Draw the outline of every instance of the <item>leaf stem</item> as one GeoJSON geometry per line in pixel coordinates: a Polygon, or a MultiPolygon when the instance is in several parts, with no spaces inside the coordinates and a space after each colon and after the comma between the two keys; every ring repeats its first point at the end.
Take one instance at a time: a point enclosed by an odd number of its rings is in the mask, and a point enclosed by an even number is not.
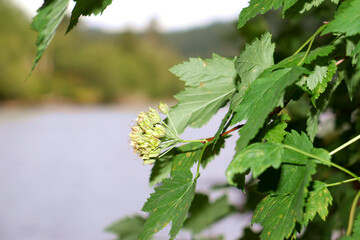
{"type": "Polygon", "coordinates": [[[346,173],[355,178],[360,182],[360,177],[355,174],[347,169],[337,164],[330,161],[326,160],[314,155],[301,150],[288,145],[283,144],[282,146],[285,148],[289,149],[293,151],[297,152],[309,157],[317,160],[327,165],[330,165],[346,173]]]}
{"type": "Polygon", "coordinates": [[[346,234],[348,236],[350,236],[352,232],[353,228],[355,213],[356,207],[360,197],[360,191],[358,191],[357,195],[356,195],[352,204],[351,210],[350,212],[348,226],[346,234]]]}
{"type": "Polygon", "coordinates": [[[330,151],[330,155],[332,155],[341,150],[350,145],[356,141],[360,139],[360,133],[359,135],[350,140],[342,145],[331,152],[330,151]]]}
{"type": "Polygon", "coordinates": [[[202,158],[205,150],[208,145],[209,142],[206,140],[205,139],[205,144],[202,150],[198,164],[197,168],[196,177],[195,175],[195,180],[199,178],[200,176],[200,167],[202,158]]]}
{"type": "Polygon", "coordinates": [[[352,178],[350,179],[349,179],[342,181],[337,182],[328,184],[326,184],[326,187],[330,187],[337,186],[342,184],[351,182],[359,180],[359,178],[352,178]]]}
{"type": "Polygon", "coordinates": [[[316,36],[322,32],[326,25],[326,23],[320,27],[305,43],[291,56],[293,56],[299,53],[308,43],[313,41],[316,36]]]}
{"type": "MultiPolygon", "coordinates": [[[[234,131],[239,129],[245,125],[243,124],[239,124],[241,125],[238,125],[231,129],[221,134],[220,136],[225,136],[230,133],[234,131]]],[[[208,141],[211,141],[215,139],[215,135],[214,137],[211,137],[204,140],[208,141]]]]}
{"type": "Polygon", "coordinates": [[[300,61],[297,65],[298,66],[300,66],[304,60],[305,60],[308,55],[308,54],[310,51],[312,45],[315,38],[316,37],[312,38],[312,40],[311,40],[306,52],[305,53],[304,55],[300,61]]]}
{"type": "Polygon", "coordinates": [[[195,143],[200,142],[201,143],[205,143],[206,140],[202,139],[198,139],[200,140],[181,140],[181,143],[195,143]]]}

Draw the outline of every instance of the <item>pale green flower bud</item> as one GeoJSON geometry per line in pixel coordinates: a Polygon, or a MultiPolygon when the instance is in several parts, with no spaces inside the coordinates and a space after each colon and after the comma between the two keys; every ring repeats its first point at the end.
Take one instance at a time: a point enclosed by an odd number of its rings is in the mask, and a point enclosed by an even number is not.
{"type": "Polygon", "coordinates": [[[141,134],[139,134],[136,132],[131,132],[129,135],[131,140],[134,141],[136,141],[141,138],[141,134]]]}
{"type": "Polygon", "coordinates": [[[161,102],[160,103],[158,107],[160,111],[164,114],[168,114],[168,110],[169,110],[167,105],[161,102]]]}
{"type": "Polygon", "coordinates": [[[160,149],[156,149],[158,150],[155,150],[149,153],[149,157],[152,158],[156,158],[158,155],[159,157],[160,151],[161,153],[160,149]]]}
{"type": "Polygon", "coordinates": [[[150,119],[153,124],[157,124],[157,123],[161,122],[161,118],[159,114],[155,109],[151,108],[149,108],[149,112],[148,114],[150,119]]]}
{"type": "Polygon", "coordinates": [[[161,142],[158,138],[154,137],[150,139],[149,144],[150,142],[150,146],[152,149],[156,149],[161,143],[161,142]]]}
{"type": "Polygon", "coordinates": [[[141,134],[142,133],[142,129],[138,126],[134,126],[130,128],[132,129],[132,131],[136,133],[140,133],[141,134]]]}
{"type": "Polygon", "coordinates": [[[155,162],[155,160],[153,159],[146,159],[145,161],[145,158],[143,164],[147,164],[148,165],[156,163],[155,162]]]}
{"type": "Polygon", "coordinates": [[[156,127],[155,128],[156,136],[159,138],[165,137],[166,133],[165,127],[159,124],[158,124],[154,126],[156,127]]]}

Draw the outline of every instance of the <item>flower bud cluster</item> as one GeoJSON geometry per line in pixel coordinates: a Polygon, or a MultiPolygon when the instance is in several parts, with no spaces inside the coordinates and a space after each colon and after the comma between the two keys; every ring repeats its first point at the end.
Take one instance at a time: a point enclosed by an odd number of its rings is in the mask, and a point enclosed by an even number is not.
{"type": "Polygon", "coordinates": [[[132,131],[129,135],[131,140],[131,145],[134,149],[134,152],[138,154],[144,160],[144,164],[152,164],[155,160],[152,158],[156,158],[160,154],[161,150],[160,146],[162,137],[163,139],[166,135],[166,131],[164,127],[161,122],[161,118],[158,112],[154,108],[149,108],[149,112],[141,112],[138,116],[136,120],[136,125],[132,127],[132,131]]]}

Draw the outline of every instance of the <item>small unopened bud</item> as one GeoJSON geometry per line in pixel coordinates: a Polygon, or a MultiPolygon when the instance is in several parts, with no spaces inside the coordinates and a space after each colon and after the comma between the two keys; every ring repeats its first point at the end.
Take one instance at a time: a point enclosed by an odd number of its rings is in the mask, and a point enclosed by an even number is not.
{"type": "Polygon", "coordinates": [[[149,153],[149,157],[151,158],[155,158],[160,154],[160,150],[158,149],[156,150],[155,150],[149,153]]]}
{"type": "Polygon", "coordinates": [[[166,131],[164,126],[158,124],[156,125],[155,126],[155,131],[158,138],[161,138],[165,136],[166,135],[166,131]]]}
{"type": "Polygon", "coordinates": [[[149,117],[152,123],[155,124],[160,123],[161,119],[160,115],[159,114],[155,109],[151,108],[149,108],[149,117]]]}
{"type": "Polygon", "coordinates": [[[164,114],[168,114],[168,106],[165,104],[161,102],[160,103],[158,107],[160,111],[164,114]]]}
{"type": "Polygon", "coordinates": [[[144,159],[143,164],[147,164],[148,165],[156,163],[155,162],[155,160],[153,159],[144,159]]]}
{"type": "Polygon", "coordinates": [[[142,133],[142,129],[138,126],[134,126],[130,128],[132,129],[132,131],[136,133],[140,133],[138,132],[142,133]]]}

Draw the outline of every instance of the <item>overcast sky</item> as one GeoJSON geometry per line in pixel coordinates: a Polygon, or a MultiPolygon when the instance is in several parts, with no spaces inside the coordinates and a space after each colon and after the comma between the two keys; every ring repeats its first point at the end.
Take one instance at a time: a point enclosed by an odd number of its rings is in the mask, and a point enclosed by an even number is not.
{"type": "MultiPolygon", "coordinates": [[[[237,19],[240,10],[248,4],[248,0],[183,0],[179,1],[163,0],[145,0],[131,1],[113,0],[113,2],[104,12],[102,16],[83,17],[82,21],[91,26],[101,28],[108,31],[119,31],[130,28],[137,30],[141,30],[145,28],[152,19],[156,19],[160,25],[160,29],[164,31],[182,30],[196,26],[202,26],[217,21],[228,21],[237,19]]],[[[31,17],[35,16],[37,8],[41,6],[43,0],[10,0],[19,4],[28,14],[31,17]]],[[[70,13],[75,3],[71,2],[68,12],[70,13]]]]}

